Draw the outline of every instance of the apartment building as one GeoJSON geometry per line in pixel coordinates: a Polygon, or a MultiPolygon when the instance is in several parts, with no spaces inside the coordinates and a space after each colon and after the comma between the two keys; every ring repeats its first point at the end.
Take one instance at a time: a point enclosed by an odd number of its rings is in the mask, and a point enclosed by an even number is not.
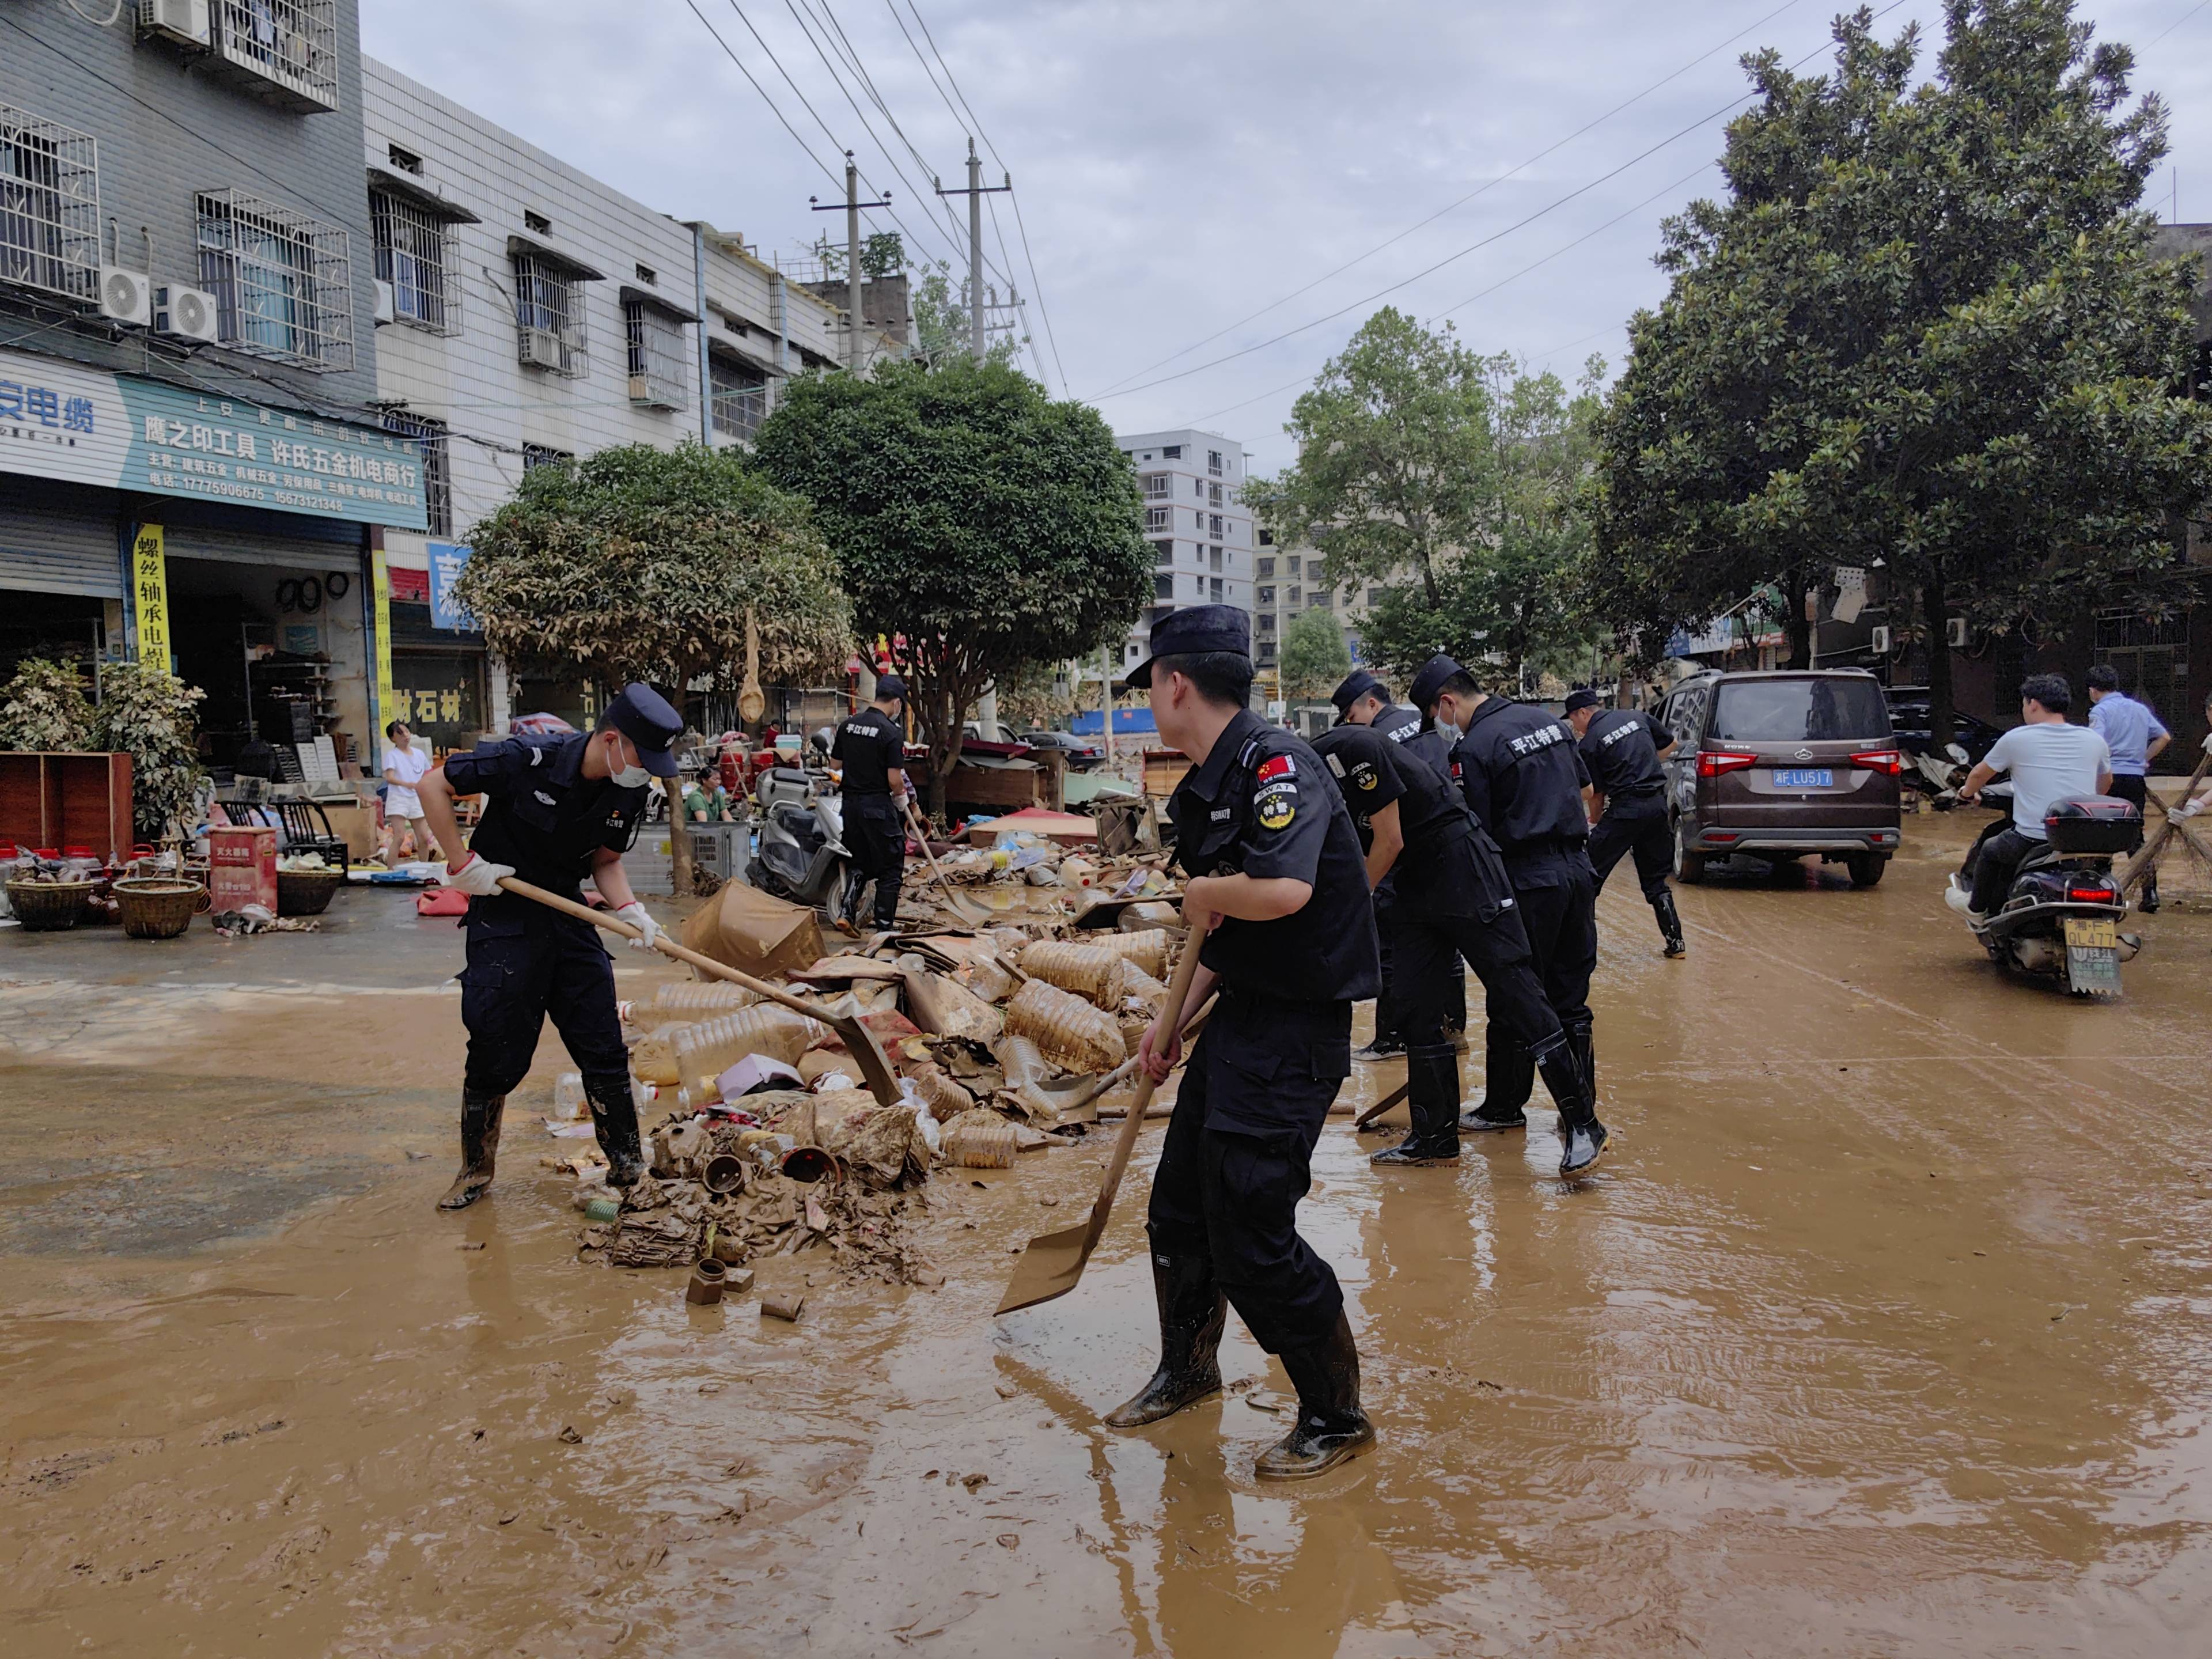
{"type": "Polygon", "coordinates": [[[1121,647],[1125,667],[1147,656],[1151,627],[1158,618],[1179,606],[1219,602],[1253,611],[1254,522],[1242,498],[1248,459],[1241,444],[1218,433],[1183,430],[1117,435],[1116,442],[1137,471],[1145,501],[1146,534],[1156,554],[1154,600],[1121,647]]]}
{"type": "MultiPolygon", "coordinates": [[[[1259,527],[1254,563],[1254,607],[1257,682],[1270,704],[1284,701],[1279,670],[1281,642],[1293,619],[1312,610],[1328,614],[1340,627],[1351,662],[1355,665],[1362,664],[1362,629],[1370,608],[1382,600],[1382,586],[1356,581],[1332,583],[1322,580],[1322,556],[1309,547],[1278,545],[1271,529],[1259,527]]],[[[1326,700],[1306,699],[1285,708],[1306,727],[1312,725],[1311,716],[1334,712],[1326,700]]]]}

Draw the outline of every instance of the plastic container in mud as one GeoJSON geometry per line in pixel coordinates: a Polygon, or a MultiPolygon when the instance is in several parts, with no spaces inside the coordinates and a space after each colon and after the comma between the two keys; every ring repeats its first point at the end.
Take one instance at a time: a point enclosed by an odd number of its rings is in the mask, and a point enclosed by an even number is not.
{"type": "Polygon", "coordinates": [[[828,1030],[817,1021],[776,1004],[761,1004],[678,1030],[672,1042],[677,1072],[682,1079],[716,1077],[748,1054],[763,1054],[790,1066],[828,1030]]]}
{"type": "Polygon", "coordinates": [[[698,1020],[755,1006],[763,1000],[757,993],[737,984],[719,981],[672,983],[661,986],[649,1001],[641,1003],[632,1012],[636,1024],[653,1025],[680,1020],[698,1020]]]}
{"type": "Polygon", "coordinates": [[[579,1121],[588,1115],[587,1100],[580,1072],[571,1071],[559,1073],[555,1083],[553,1115],[556,1120],[565,1121],[579,1121]]]}

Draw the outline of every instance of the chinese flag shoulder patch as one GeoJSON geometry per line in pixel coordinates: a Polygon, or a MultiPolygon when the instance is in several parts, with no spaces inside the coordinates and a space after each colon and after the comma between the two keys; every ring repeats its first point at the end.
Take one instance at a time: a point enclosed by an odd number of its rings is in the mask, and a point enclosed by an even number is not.
{"type": "Polygon", "coordinates": [[[1264,783],[1279,777],[1295,775],[1295,763],[1293,758],[1287,755],[1279,755],[1265,761],[1255,774],[1258,782],[1264,783]]]}

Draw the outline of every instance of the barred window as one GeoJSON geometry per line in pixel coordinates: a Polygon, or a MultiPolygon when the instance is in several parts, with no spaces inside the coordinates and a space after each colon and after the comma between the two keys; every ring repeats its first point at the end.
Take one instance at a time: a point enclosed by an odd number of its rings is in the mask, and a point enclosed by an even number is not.
{"type": "Polygon", "coordinates": [[[0,281],[34,288],[88,303],[97,301],[100,246],[96,141],[90,136],[37,118],[20,109],[0,104],[0,281]]]}
{"type": "Polygon", "coordinates": [[[576,459],[573,453],[552,447],[526,442],[522,447],[524,468],[526,473],[543,466],[568,466],[576,459]]]}
{"type": "Polygon", "coordinates": [[[685,347],[681,325],[665,313],[640,301],[629,301],[623,307],[627,341],[629,396],[632,404],[668,410],[681,410],[688,405],[685,347]]]}
{"type": "Polygon", "coordinates": [[[716,432],[750,442],[767,415],[768,389],[765,375],[760,371],[713,354],[708,361],[712,425],[716,432]]]}
{"type": "Polygon", "coordinates": [[[582,378],[588,371],[588,357],[580,281],[571,272],[543,256],[518,252],[512,257],[515,272],[520,360],[524,365],[547,369],[568,378],[582,378]]]}
{"type": "Polygon", "coordinates": [[[442,335],[455,335],[460,331],[463,285],[453,264],[453,238],[449,225],[421,206],[389,191],[372,189],[369,194],[376,278],[392,285],[395,320],[442,335]]]}
{"type": "Polygon", "coordinates": [[[198,194],[198,240],[201,285],[216,297],[219,340],[235,349],[318,372],[343,372],[353,368],[352,288],[347,234],[341,228],[234,190],[198,194]]]}
{"type": "Polygon", "coordinates": [[[415,441],[421,457],[425,491],[428,534],[447,538],[453,533],[447,422],[399,410],[386,410],[383,421],[385,430],[415,441]]]}
{"type": "Polygon", "coordinates": [[[219,61],[241,72],[253,91],[280,106],[304,112],[332,111],[338,107],[337,0],[216,0],[219,61]]]}

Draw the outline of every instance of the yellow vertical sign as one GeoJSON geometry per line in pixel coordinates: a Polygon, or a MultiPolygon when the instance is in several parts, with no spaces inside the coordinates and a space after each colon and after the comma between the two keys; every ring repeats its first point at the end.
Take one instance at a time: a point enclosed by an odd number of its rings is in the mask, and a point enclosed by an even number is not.
{"type": "Polygon", "coordinates": [[[167,672],[172,669],[169,620],[167,616],[164,528],[156,525],[141,526],[133,545],[133,605],[136,616],[138,659],[167,672]]]}
{"type": "Polygon", "coordinates": [[[406,712],[399,708],[393,683],[390,583],[386,552],[380,547],[371,550],[377,672],[378,728],[366,746],[372,756],[380,753],[382,727],[392,721],[406,718],[406,712]]]}

